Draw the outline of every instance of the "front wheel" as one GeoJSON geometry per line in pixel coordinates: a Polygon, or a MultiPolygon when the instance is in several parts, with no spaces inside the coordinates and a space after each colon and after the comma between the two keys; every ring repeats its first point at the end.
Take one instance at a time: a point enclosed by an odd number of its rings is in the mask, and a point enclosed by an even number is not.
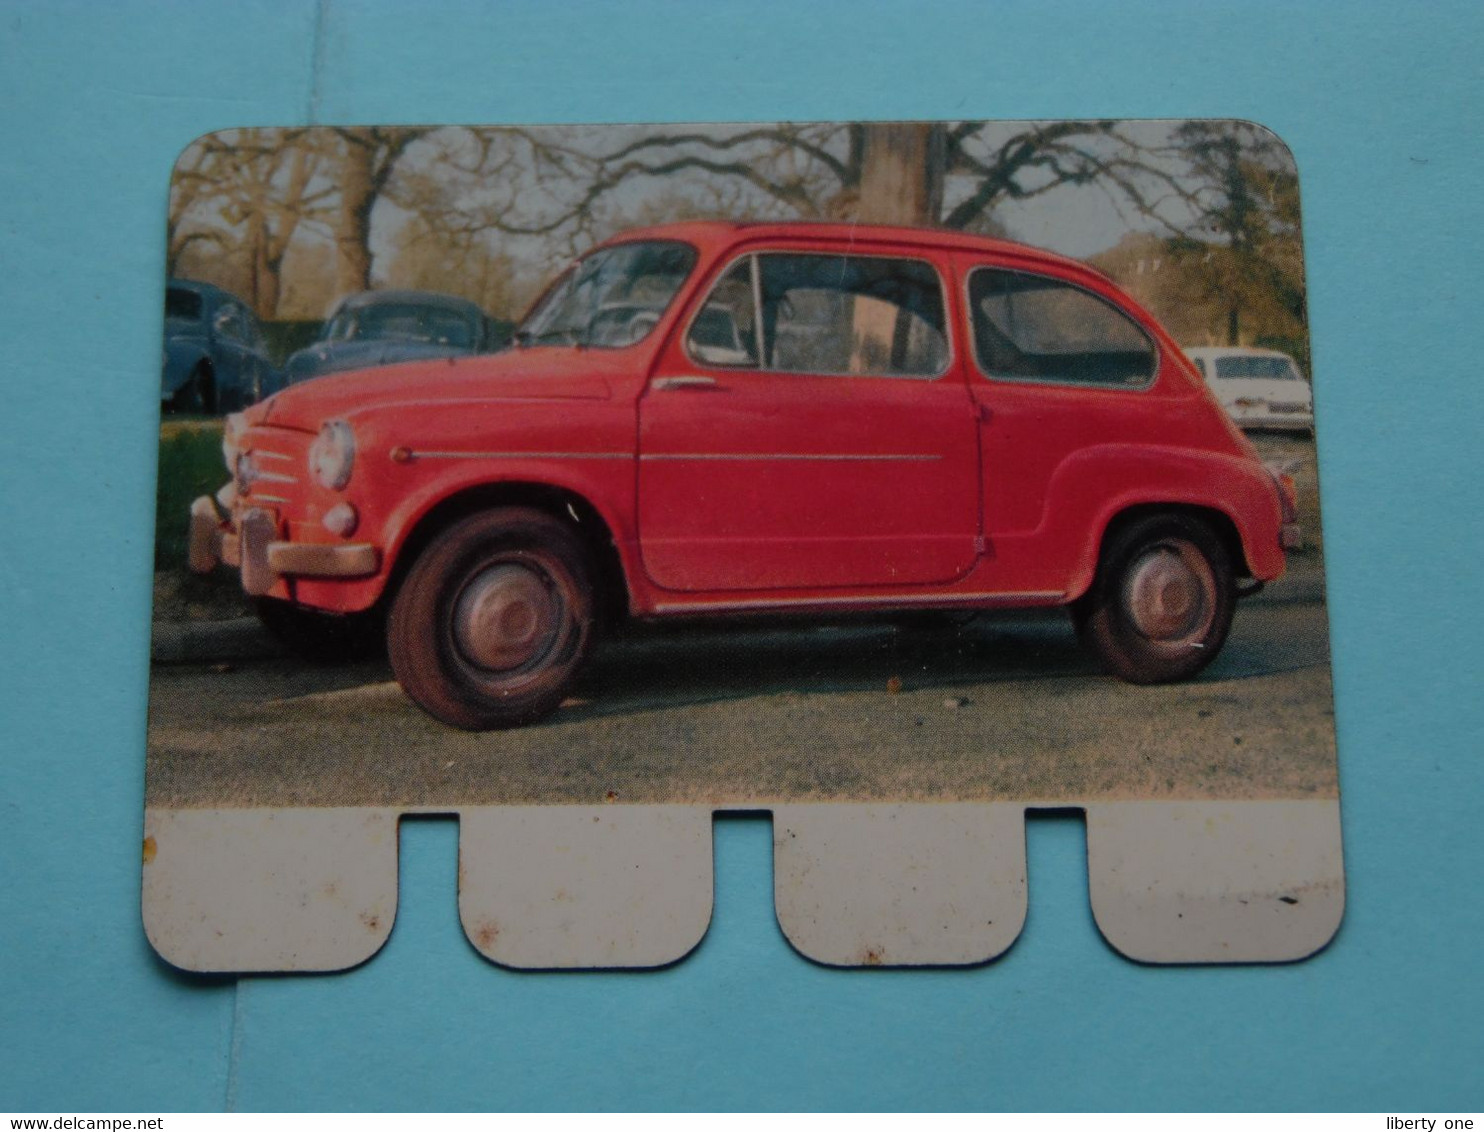
{"type": "Polygon", "coordinates": [[[1140,519],[1117,532],[1106,545],[1092,589],[1072,610],[1082,640],[1113,674],[1135,684],[1174,682],[1194,677],[1214,659],[1228,635],[1235,607],[1236,587],[1230,554],[1208,524],[1192,516],[1169,514],[1140,519]]]}
{"type": "Polygon", "coordinates": [[[432,542],[412,566],[391,607],[387,648],[396,677],[413,701],[437,719],[468,731],[504,728],[534,722],[558,708],[591,649],[594,621],[591,570],[584,545],[570,526],[541,511],[509,506],[480,513],[455,523],[432,542]]]}

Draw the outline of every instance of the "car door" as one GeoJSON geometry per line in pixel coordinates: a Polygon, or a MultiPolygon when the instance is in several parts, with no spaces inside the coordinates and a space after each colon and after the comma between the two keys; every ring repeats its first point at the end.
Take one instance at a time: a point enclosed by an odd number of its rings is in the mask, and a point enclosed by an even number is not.
{"type": "Polygon", "coordinates": [[[798,251],[758,251],[731,262],[684,320],[640,399],[639,531],[644,569],[655,584],[676,591],[807,590],[945,583],[963,575],[975,563],[980,514],[977,423],[949,331],[946,291],[934,265],[908,254],[849,255],[798,251]]]}

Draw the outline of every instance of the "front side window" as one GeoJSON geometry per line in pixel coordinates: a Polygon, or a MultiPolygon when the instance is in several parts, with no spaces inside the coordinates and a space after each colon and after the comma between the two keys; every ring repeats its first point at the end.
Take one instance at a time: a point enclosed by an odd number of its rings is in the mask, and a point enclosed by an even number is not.
{"type": "Polygon", "coordinates": [[[754,258],[749,256],[737,262],[715,285],[689,327],[686,343],[690,355],[699,362],[719,366],[758,367],[760,357],[757,345],[755,270],[754,258]]]}
{"type": "Polygon", "coordinates": [[[942,288],[936,271],[924,262],[884,257],[778,253],[763,253],[740,260],[719,280],[689,328],[686,348],[698,362],[801,374],[931,378],[945,372],[949,358],[942,288]]]}
{"type": "Polygon", "coordinates": [[[692,246],[674,241],[649,241],[604,248],[581,259],[548,293],[514,334],[516,345],[568,345],[615,348],[635,344],[651,332],[694,267],[698,255],[692,246]]]}
{"type": "Polygon", "coordinates": [[[982,372],[989,377],[1066,384],[1142,387],[1152,382],[1158,362],[1154,344],[1132,319],[1107,301],[1067,282],[1022,272],[986,268],[974,270],[968,281],[975,357],[982,372]]]}

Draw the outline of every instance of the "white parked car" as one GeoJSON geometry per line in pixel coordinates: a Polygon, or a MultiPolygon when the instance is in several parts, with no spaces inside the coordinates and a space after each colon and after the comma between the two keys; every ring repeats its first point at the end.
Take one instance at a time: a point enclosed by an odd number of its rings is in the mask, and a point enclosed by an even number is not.
{"type": "Polygon", "coordinates": [[[1279,429],[1312,432],[1314,422],[1312,390],[1291,357],[1278,351],[1240,347],[1195,347],[1184,351],[1199,369],[1218,399],[1236,423],[1244,429],[1279,429]]]}

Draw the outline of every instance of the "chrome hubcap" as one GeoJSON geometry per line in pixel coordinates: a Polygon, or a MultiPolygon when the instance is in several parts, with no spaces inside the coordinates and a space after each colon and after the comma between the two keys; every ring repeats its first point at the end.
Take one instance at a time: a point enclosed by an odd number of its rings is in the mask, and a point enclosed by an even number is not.
{"type": "Polygon", "coordinates": [[[457,599],[453,613],[453,635],[458,649],[468,661],[484,669],[502,671],[517,668],[544,654],[550,648],[560,625],[560,603],[539,573],[521,564],[504,563],[486,568],[471,579],[457,599]]]}
{"type": "Polygon", "coordinates": [[[1214,576],[1203,555],[1192,545],[1179,540],[1152,548],[1134,562],[1128,573],[1124,596],[1126,609],[1135,629],[1151,641],[1174,644],[1186,644],[1203,639],[1210,629],[1214,616],[1214,576]]]}

